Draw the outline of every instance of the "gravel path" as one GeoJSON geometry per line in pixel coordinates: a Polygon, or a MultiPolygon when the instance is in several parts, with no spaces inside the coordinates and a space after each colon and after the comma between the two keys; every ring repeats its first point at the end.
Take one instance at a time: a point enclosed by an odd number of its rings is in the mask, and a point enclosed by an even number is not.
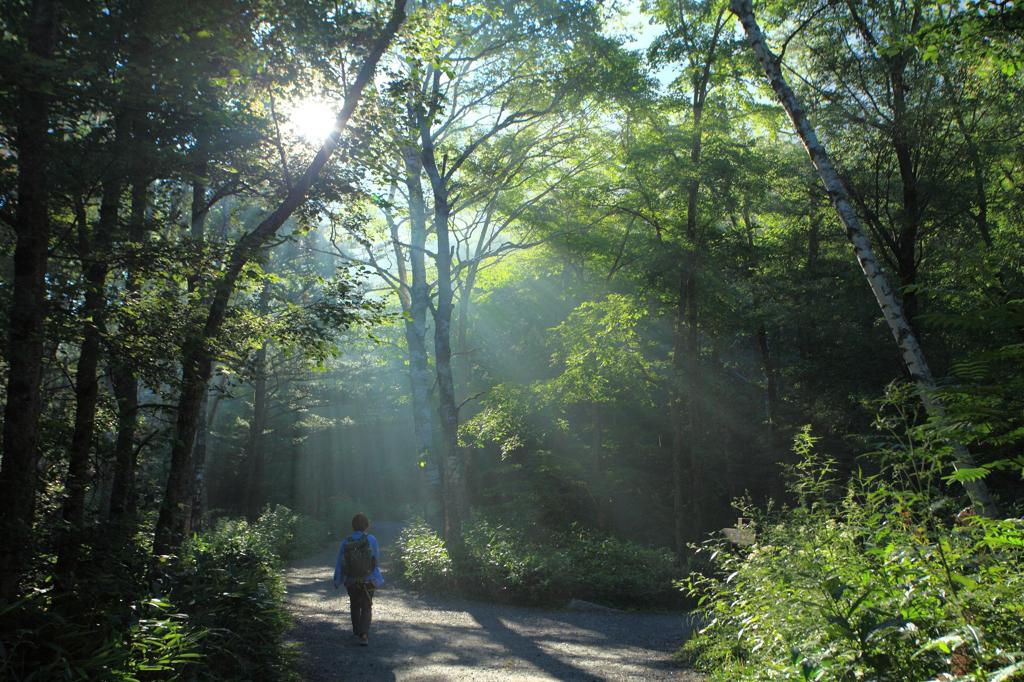
{"type": "MultiPolygon", "coordinates": [[[[376,593],[369,647],[360,647],[352,636],[345,590],[334,591],[331,581],[336,548],[329,548],[314,558],[295,564],[287,571],[288,605],[296,622],[290,638],[300,646],[300,673],[307,682],[350,680],[676,680],[695,682],[703,678],[680,668],[672,660],[672,653],[691,630],[685,615],[644,614],[609,611],[546,610],[499,605],[447,597],[423,596],[389,584],[376,593]]],[[[375,528],[386,558],[387,539],[383,528],[375,528]]]]}

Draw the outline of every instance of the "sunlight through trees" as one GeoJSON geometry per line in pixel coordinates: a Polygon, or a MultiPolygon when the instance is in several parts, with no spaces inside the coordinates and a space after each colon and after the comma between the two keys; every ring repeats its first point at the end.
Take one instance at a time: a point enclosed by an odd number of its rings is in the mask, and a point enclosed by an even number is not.
{"type": "Polygon", "coordinates": [[[288,679],[282,562],[330,545],[358,511],[395,528],[394,573],[414,588],[556,607],[578,599],[631,608],[696,609],[712,625],[686,645],[685,662],[719,679],[1015,679],[1021,675],[1021,445],[1024,435],[1024,128],[1024,14],[1015,3],[851,0],[647,0],[620,5],[593,0],[332,2],[225,0],[17,1],[0,8],[0,307],[4,414],[0,474],[0,677],[14,679],[288,679]]]}

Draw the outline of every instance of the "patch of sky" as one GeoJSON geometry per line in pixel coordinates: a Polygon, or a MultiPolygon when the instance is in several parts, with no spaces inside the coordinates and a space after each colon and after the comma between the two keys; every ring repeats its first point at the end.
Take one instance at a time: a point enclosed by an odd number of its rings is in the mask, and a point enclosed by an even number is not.
{"type": "MultiPolygon", "coordinates": [[[[646,61],[646,53],[651,44],[665,29],[661,24],[654,22],[652,16],[644,11],[641,0],[620,0],[613,5],[617,12],[610,17],[605,26],[605,34],[610,37],[621,39],[625,48],[642,54],[646,61]]],[[[678,64],[663,64],[653,69],[652,73],[663,92],[679,74],[680,68],[678,64]]]]}

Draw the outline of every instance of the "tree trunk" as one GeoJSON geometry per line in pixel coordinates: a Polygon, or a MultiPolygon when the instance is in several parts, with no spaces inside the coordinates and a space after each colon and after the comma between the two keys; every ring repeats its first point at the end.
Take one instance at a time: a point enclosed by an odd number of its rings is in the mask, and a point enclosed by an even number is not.
{"type": "Polygon", "coordinates": [[[699,528],[700,482],[696,480],[697,432],[699,419],[695,412],[700,402],[692,398],[697,388],[697,374],[699,370],[699,306],[697,294],[697,251],[699,240],[697,225],[700,178],[698,170],[701,161],[702,145],[702,118],[710,71],[714,58],[719,28],[716,29],[702,79],[695,80],[692,96],[692,133],[690,155],[692,178],[687,187],[686,253],[680,275],[673,355],[673,367],[675,371],[674,395],[671,401],[671,417],[673,421],[673,484],[674,542],[676,553],[682,553],[691,530],[699,528]]]}
{"type": "Polygon", "coordinates": [[[686,384],[689,379],[687,372],[685,330],[688,275],[685,268],[680,271],[676,317],[674,327],[674,336],[672,364],[675,381],[672,385],[670,403],[670,413],[672,424],[672,445],[673,505],[674,528],[673,535],[675,551],[680,554],[685,550],[688,534],[688,525],[686,521],[686,513],[688,505],[688,496],[687,475],[690,471],[688,431],[689,407],[686,384]]]}
{"type": "MultiPolygon", "coordinates": [[[[36,495],[38,458],[38,420],[41,402],[40,387],[44,346],[44,321],[46,314],[46,275],[50,232],[48,164],[50,156],[49,141],[50,87],[37,81],[38,87],[26,86],[19,90],[14,137],[18,166],[13,285],[8,316],[7,381],[3,431],[3,457],[0,469],[0,497],[4,505],[0,533],[0,600],[11,601],[18,595],[21,580],[30,562],[36,495]]],[[[53,55],[57,27],[56,4],[53,0],[34,0],[29,11],[27,50],[30,58],[40,64],[53,55]]]]}
{"type": "MultiPolygon", "coordinates": [[[[129,528],[133,525],[135,502],[136,455],[134,442],[138,418],[138,400],[139,382],[128,358],[116,357],[111,360],[110,376],[118,412],[114,458],[115,468],[111,494],[110,520],[118,524],[126,523],[129,528]]],[[[138,276],[135,250],[141,248],[146,232],[145,216],[148,204],[148,179],[142,176],[142,168],[138,167],[134,173],[131,202],[131,212],[127,234],[129,253],[125,267],[125,297],[130,301],[135,301],[141,290],[141,283],[138,276]]],[[[128,319],[119,334],[129,336],[134,334],[134,324],[128,319]]],[[[141,144],[136,135],[135,145],[141,144]]]]}
{"type": "Polygon", "coordinates": [[[267,406],[266,357],[266,344],[257,351],[255,361],[257,376],[254,382],[253,412],[247,448],[247,464],[245,504],[245,512],[248,519],[254,522],[259,516],[263,502],[264,438],[264,432],[266,428],[267,406]]]}
{"type": "Polygon", "coordinates": [[[907,57],[903,54],[888,59],[893,100],[893,147],[895,151],[901,180],[902,204],[901,222],[895,257],[901,286],[902,308],[907,322],[914,330],[914,321],[919,313],[919,298],[915,288],[917,281],[917,248],[922,216],[918,173],[914,158],[914,152],[907,129],[906,91],[904,77],[907,57]]]}
{"type": "MultiPolygon", "coordinates": [[[[778,427],[778,385],[776,368],[771,353],[766,326],[763,320],[758,320],[755,335],[766,383],[765,398],[765,412],[766,420],[771,430],[775,432],[778,427]]],[[[747,274],[751,279],[751,287],[755,314],[760,315],[762,303],[757,284],[754,280],[757,266],[757,254],[755,242],[755,226],[751,216],[747,197],[744,197],[742,204],[742,218],[747,238],[748,255],[747,274]]]]}
{"type": "Polygon", "coordinates": [[[193,493],[191,517],[192,521],[191,526],[194,531],[202,529],[208,507],[208,488],[206,480],[208,441],[210,430],[216,419],[217,413],[224,397],[224,390],[227,379],[226,375],[222,375],[220,379],[217,394],[214,398],[212,406],[207,409],[211,391],[206,392],[201,410],[193,452],[193,493]]]}
{"type": "Polygon", "coordinates": [[[692,101],[693,128],[690,155],[693,177],[688,184],[687,197],[686,236],[687,241],[686,272],[686,281],[684,286],[686,305],[686,325],[687,340],[685,349],[687,365],[686,370],[691,372],[696,368],[700,351],[699,344],[697,282],[696,272],[698,243],[700,239],[697,231],[698,201],[700,186],[699,168],[701,163],[702,143],[702,117],[707,83],[695,84],[692,101]]]}
{"type": "MultiPolygon", "coordinates": [[[[139,252],[146,238],[146,216],[149,205],[149,188],[154,172],[152,166],[151,143],[146,112],[148,108],[144,95],[148,88],[143,76],[151,65],[150,46],[147,38],[146,7],[141,4],[133,7],[138,13],[139,24],[133,26],[130,50],[133,65],[129,72],[125,104],[131,148],[121,152],[131,160],[126,164],[127,181],[131,186],[129,219],[123,238],[124,246],[124,297],[128,305],[137,304],[143,282],[138,271],[140,260],[139,252]]],[[[138,420],[138,403],[139,381],[130,354],[118,352],[117,345],[108,343],[113,347],[108,363],[108,372],[117,407],[117,421],[115,445],[113,456],[114,473],[109,506],[109,519],[115,526],[108,540],[116,546],[132,535],[137,521],[135,495],[137,456],[135,438],[138,420]]],[[[132,316],[126,316],[117,334],[118,338],[131,339],[137,337],[137,325],[132,316]]]]}
{"type": "Polygon", "coordinates": [[[199,413],[196,435],[193,450],[192,494],[189,532],[201,530],[204,526],[204,516],[206,509],[206,464],[208,448],[209,420],[209,389],[204,394],[199,413]]]}
{"type": "Polygon", "coordinates": [[[451,322],[453,306],[453,295],[451,283],[451,256],[448,231],[449,210],[446,196],[440,199],[435,195],[435,228],[438,245],[437,267],[438,281],[438,302],[434,317],[435,327],[434,339],[436,372],[439,395],[439,411],[444,459],[442,471],[445,485],[445,538],[458,540],[461,536],[461,526],[468,512],[464,476],[464,464],[458,442],[458,409],[456,401],[451,360],[451,322]]]}
{"type": "MultiPolygon", "coordinates": [[[[202,525],[202,518],[195,515],[198,507],[195,500],[202,495],[204,486],[206,449],[206,413],[209,393],[208,376],[202,388],[201,399],[198,410],[195,434],[191,447],[191,469],[188,473],[187,488],[191,497],[188,503],[181,503],[188,506],[183,522],[185,535],[192,533],[195,528],[202,525]]],[[[204,139],[200,138],[195,152],[196,160],[192,187],[190,237],[193,248],[204,249],[206,242],[206,234],[205,227],[209,213],[207,180],[208,166],[208,151],[204,139]]],[[[187,276],[187,290],[191,301],[200,287],[201,268],[194,271],[187,276]]],[[[212,360],[208,366],[212,373],[212,360]]]]}
{"type": "MultiPolygon", "coordinates": [[[[590,497],[594,504],[594,521],[597,528],[603,532],[611,534],[614,529],[613,500],[609,497],[603,467],[603,451],[602,444],[604,435],[602,405],[598,402],[593,402],[590,407],[591,415],[591,435],[589,471],[585,472],[585,481],[590,493],[590,497]]],[[[609,427],[614,430],[615,424],[609,427]]]]}
{"type": "Polygon", "coordinates": [[[452,258],[449,230],[450,211],[449,188],[436,163],[430,129],[425,118],[420,118],[423,166],[431,185],[434,202],[434,226],[437,243],[436,269],[437,273],[437,301],[434,317],[435,368],[439,395],[439,412],[443,450],[442,483],[444,494],[444,539],[457,543],[461,540],[461,525],[468,513],[465,487],[463,458],[458,445],[458,407],[456,402],[451,360],[451,325],[453,309],[453,294],[451,274],[452,258]]]}
{"type": "Polygon", "coordinates": [[[404,8],[405,0],[395,0],[389,21],[368,54],[337,117],[334,128],[302,176],[290,190],[277,209],[237,242],[225,269],[216,284],[203,329],[188,336],[182,347],[182,377],[174,436],[172,441],[170,469],[154,537],[154,555],[160,555],[176,550],[185,536],[191,511],[190,477],[192,472],[192,451],[200,407],[210,374],[213,358],[210,343],[220,332],[228,311],[228,304],[242,269],[259,251],[303,202],[311,187],[337,147],[340,136],[347,126],[365,87],[372,78],[378,62],[405,17],[404,8]]]}
{"type": "Polygon", "coordinates": [[[436,500],[440,508],[442,504],[439,464],[433,452],[433,420],[430,399],[432,381],[427,352],[426,321],[430,295],[428,287],[425,261],[426,227],[426,208],[421,181],[423,165],[418,149],[408,146],[403,149],[410,218],[410,262],[412,279],[410,289],[408,317],[405,328],[410,367],[410,380],[417,462],[421,469],[421,481],[423,502],[426,507],[430,500],[436,500]]]}
{"type": "Polygon", "coordinates": [[[678,398],[673,398],[671,405],[672,433],[672,474],[673,526],[673,546],[677,554],[681,554],[686,548],[687,532],[687,526],[685,522],[686,500],[686,472],[685,463],[686,459],[685,430],[683,426],[686,412],[677,405],[678,398]]]}
{"type": "Polygon", "coordinates": [[[84,205],[81,209],[79,229],[79,255],[84,273],[83,336],[76,367],[75,384],[75,416],[72,436],[68,451],[68,465],[62,514],[63,524],[58,541],[56,573],[65,578],[74,573],[82,541],[85,522],[85,498],[89,477],[89,457],[93,439],[99,388],[98,373],[102,334],[106,315],[106,282],[108,274],[109,250],[117,227],[124,178],[122,174],[121,147],[125,142],[122,122],[115,137],[109,176],[103,186],[99,219],[90,237],[84,205]]]}
{"type": "Polygon", "coordinates": [[[812,319],[804,303],[806,292],[816,291],[819,284],[820,270],[821,236],[822,213],[820,209],[822,196],[819,178],[815,175],[807,178],[807,193],[808,227],[806,257],[802,270],[798,275],[800,279],[800,285],[790,298],[792,305],[799,311],[796,317],[796,347],[800,361],[798,364],[801,390],[812,390],[817,377],[810,360],[815,351],[815,335],[816,321],[812,319]]]}
{"type": "Polygon", "coordinates": [[[177,406],[177,416],[171,450],[171,465],[157,523],[154,541],[154,554],[158,556],[172,552],[177,549],[186,535],[191,524],[191,478],[193,471],[192,455],[199,414],[210,373],[211,357],[205,338],[193,333],[185,342],[183,349],[183,370],[181,388],[177,406]]]}
{"type": "MultiPolygon", "coordinates": [[[[254,375],[253,386],[253,410],[246,452],[245,514],[250,521],[255,521],[259,516],[263,500],[264,440],[267,418],[267,345],[265,341],[255,354],[253,366],[254,375]]],[[[269,310],[270,286],[265,282],[259,298],[258,308],[260,316],[265,316],[269,310]]]]}
{"type": "Polygon", "coordinates": [[[458,303],[458,313],[456,335],[456,343],[457,361],[455,365],[458,382],[465,394],[471,390],[472,372],[472,365],[468,340],[468,333],[470,310],[472,299],[472,293],[476,278],[478,268],[477,263],[467,265],[465,277],[458,303]]]}
{"type": "Polygon", "coordinates": [[[127,521],[133,516],[135,508],[135,481],[136,477],[135,436],[137,424],[138,398],[138,381],[128,368],[118,366],[112,369],[111,378],[118,410],[114,457],[114,475],[111,492],[109,519],[116,524],[127,521]]]}
{"type": "MultiPolygon", "coordinates": [[[[770,51],[754,16],[751,0],[731,0],[730,8],[739,18],[745,30],[748,41],[780,102],[787,112],[820,176],[840,219],[843,223],[857,259],[896,342],[910,376],[918,386],[921,399],[927,413],[931,416],[940,418],[944,416],[944,408],[935,396],[935,383],[917,338],[908,323],[889,283],[881,269],[865,232],[826,150],[821,144],[804,111],[782,75],[777,57],[770,51]]],[[[983,480],[965,482],[964,486],[974,506],[989,516],[995,516],[997,509],[983,480]]],[[[956,468],[971,468],[975,466],[972,456],[961,444],[955,444],[956,468]]]]}
{"type": "Polygon", "coordinates": [[[756,332],[756,337],[766,381],[765,401],[766,409],[766,416],[769,426],[774,432],[778,427],[778,388],[777,373],[770,349],[767,331],[764,323],[759,323],[756,332]]]}
{"type": "MultiPolygon", "coordinates": [[[[102,339],[106,326],[107,307],[106,286],[110,268],[110,250],[119,235],[119,217],[123,191],[130,172],[134,180],[142,163],[138,158],[141,147],[128,137],[137,134],[141,124],[138,110],[134,107],[134,94],[141,87],[136,78],[131,78],[122,102],[123,110],[117,117],[109,156],[107,176],[104,181],[98,220],[90,236],[83,205],[79,227],[78,250],[84,278],[83,337],[76,366],[75,385],[76,410],[72,436],[68,451],[68,466],[62,515],[64,524],[58,541],[56,570],[59,575],[68,576],[74,572],[82,542],[85,523],[85,495],[89,480],[89,457],[92,446],[99,393],[99,371],[102,339]]],[[[133,190],[132,220],[140,219],[135,213],[140,209],[134,203],[136,196],[133,190]]]]}

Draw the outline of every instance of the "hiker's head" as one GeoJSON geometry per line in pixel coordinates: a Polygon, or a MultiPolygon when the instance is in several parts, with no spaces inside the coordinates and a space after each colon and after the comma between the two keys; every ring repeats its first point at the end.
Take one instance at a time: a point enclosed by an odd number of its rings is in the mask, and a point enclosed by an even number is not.
{"type": "Polygon", "coordinates": [[[357,513],[352,520],[352,528],[356,531],[365,531],[369,528],[370,524],[368,517],[362,513],[357,513]]]}

